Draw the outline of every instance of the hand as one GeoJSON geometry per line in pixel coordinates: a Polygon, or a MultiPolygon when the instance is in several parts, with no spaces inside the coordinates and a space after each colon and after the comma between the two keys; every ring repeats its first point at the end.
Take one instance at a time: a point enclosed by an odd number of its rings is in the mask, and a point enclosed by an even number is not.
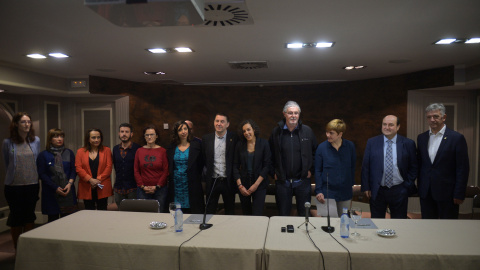
{"type": "Polygon", "coordinates": [[[307,176],[307,178],[311,178],[312,175],[310,171],[308,171],[307,176]]]}
{"type": "Polygon", "coordinates": [[[144,189],[145,193],[148,194],[154,194],[156,189],[156,186],[145,186],[144,189]]]}
{"type": "Polygon", "coordinates": [[[56,194],[57,194],[64,197],[66,196],[66,194],[61,187],[58,187],[56,191],[55,190],[56,194]]]}
{"type": "Polygon", "coordinates": [[[93,188],[97,187],[97,185],[101,183],[101,181],[97,179],[93,178],[92,177],[89,181],[92,187],[93,188]]]}
{"type": "Polygon", "coordinates": [[[455,199],[454,200],[454,204],[459,205],[463,203],[464,201],[465,200],[455,199]]]}
{"type": "Polygon", "coordinates": [[[253,194],[258,188],[258,186],[256,183],[252,185],[248,190],[249,195],[253,194]]]}
{"type": "Polygon", "coordinates": [[[365,196],[369,199],[371,198],[371,191],[369,190],[364,192],[365,196]]]}
{"type": "Polygon", "coordinates": [[[72,185],[70,182],[68,183],[67,184],[63,190],[65,194],[65,196],[68,195],[71,189],[71,185],[72,185]]]}
{"type": "Polygon", "coordinates": [[[278,180],[277,176],[278,175],[274,174],[274,180],[278,180]]]}
{"type": "Polygon", "coordinates": [[[325,202],[324,195],[321,193],[320,193],[316,195],[316,199],[321,203],[324,204],[325,202]]]}
{"type": "Polygon", "coordinates": [[[238,187],[241,194],[246,197],[251,195],[247,189],[242,185],[238,187]]]}

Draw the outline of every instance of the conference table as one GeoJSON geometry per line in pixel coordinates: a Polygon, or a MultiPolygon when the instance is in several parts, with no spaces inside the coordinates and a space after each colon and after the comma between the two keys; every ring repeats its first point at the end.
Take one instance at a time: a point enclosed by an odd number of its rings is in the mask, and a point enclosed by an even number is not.
{"type": "MultiPolygon", "coordinates": [[[[323,231],[320,226],[327,226],[327,218],[314,217],[309,219],[316,229],[309,225],[308,229],[310,237],[323,253],[323,261],[321,255],[309,238],[305,226],[297,227],[305,221],[305,217],[271,217],[269,224],[264,251],[265,255],[266,269],[322,269],[325,262],[325,269],[350,269],[350,261],[348,253],[339,243],[349,250],[351,255],[351,269],[366,269],[370,270],[381,269],[463,269],[480,269],[480,220],[464,220],[378,219],[371,220],[380,229],[394,229],[397,235],[391,237],[384,237],[377,235],[377,229],[362,229],[363,225],[358,227],[358,231],[361,235],[357,238],[341,239],[339,230],[340,224],[340,218],[331,218],[331,225],[336,229],[331,235],[323,231]],[[290,233],[281,232],[281,228],[289,224],[294,225],[295,233],[290,233]]],[[[366,224],[360,220],[360,224],[366,224]]],[[[354,231],[351,227],[350,232],[354,231]]]]}
{"type": "MultiPolygon", "coordinates": [[[[209,222],[214,226],[201,232],[198,224],[184,224],[182,232],[176,233],[170,226],[174,224],[171,214],[110,211],[93,211],[83,210],[23,234],[19,238],[15,269],[82,269],[183,269],[261,269],[265,266],[263,249],[269,221],[268,217],[214,215],[209,222]],[[162,221],[168,224],[168,228],[157,230],[151,229],[149,225],[153,221],[162,221]]],[[[190,216],[185,214],[184,220],[190,216]]]]}

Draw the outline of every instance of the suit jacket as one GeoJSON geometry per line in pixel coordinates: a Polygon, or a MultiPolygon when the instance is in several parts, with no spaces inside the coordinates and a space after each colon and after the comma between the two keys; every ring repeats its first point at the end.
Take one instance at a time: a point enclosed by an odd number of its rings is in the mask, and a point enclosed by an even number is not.
{"type": "MultiPolygon", "coordinates": [[[[91,186],[88,180],[92,178],[92,174],[90,169],[89,160],[89,151],[86,151],[85,148],[79,148],[77,152],[75,160],[75,164],[77,175],[79,176],[78,191],[78,199],[92,200],[91,191],[91,186]]],[[[112,170],[112,156],[111,151],[109,147],[104,146],[102,150],[98,152],[99,158],[99,165],[96,179],[100,180],[102,185],[104,185],[103,189],[97,188],[98,195],[98,199],[100,199],[114,195],[113,194],[112,189],[111,178],[110,178],[112,170]]]]}
{"type": "MultiPolygon", "coordinates": [[[[204,196],[201,181],[203,165],[203,161],[200,142],[196,140],[192,140],[189,149],[189,153],[187,167],[188,189],[191,214],[200,214],[204,212],[205,208],[204,196]]],[[[175,168],[174,156],[177,145],[173,144],[167,148],[167,155],[169,166],[169,182],[168,186],[169,194],[169,202],[173,202],[175,198],[174,167],[175,168]]]]}
{"type": "Polygon", "coordinates": [[[464,200],[469,172],[469,161],[466,141],[463,135],[446,127],[445,133],[441,142],[433,163],[431,161],[428,153],[429,131],[420,134],[417,139],[418,146],[419,174],[418,180],[419,196],[424,199],[427,195],[430,188],[433,200],[444,201],[456,199],[464,200]]]}
{"type": "MultiPolygon", "coordinates": [[[[368,140],[363,160],[361,178],[361,190],[366,191],[370,190],[371,192],[372,199],[375,200],[384,174],[384,135],[379,135],[368,140]]],[[[410,195],[416,192],[415,182],[414,182],[417,176],[418,168],[415,143],[413,140],[397,135],[396,149],[397,155],[397,164],[400,174],[404,181],[402,184],[408,191],[410,195]]]]}
{"type": "MultiPolygon", "coordinates": [[[[256,138],[255,149],[253,161],[253,174],[252,185],[257,179],[261,175],[264,179],[259,186],[258,189],[266,189],[268,185],[268,176],[273,168],[271,165],[271,154],[268,142],[267,140],[260,138],[256,138]]],[[[234,176],[234,182],[238,179],[247,180],[248,171],[247,173],[248,156],[247,143],[246,141],[239,141],[236,146],[234,164],[233,172],[234,176]]]]}
{"type": "MultiPolygon", "coordinates": [[[[206,135],[202,138],[202,151],[206,169],[205,177],[206,185],[206,192],[208,193],[211,188],[212,183],[212,178],[214,171],[214,158],[215,136],[215,132],[210,134],[206,135]]],[[[237,135],[229,130],[226,135],[226,169],[227,185],[231,190],[235,190],[236,185],[234,185],[233,172],[233,166],[235,149],[238,139],[237,135]]]]}

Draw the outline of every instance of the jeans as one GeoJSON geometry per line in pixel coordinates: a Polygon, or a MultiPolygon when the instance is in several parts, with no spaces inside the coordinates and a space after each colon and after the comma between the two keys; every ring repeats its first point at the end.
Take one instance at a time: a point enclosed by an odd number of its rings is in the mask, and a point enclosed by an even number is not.
{"type": "Polygon", "coordinates": [[[168,191],[167,186],[164,186],[159,189],[157,188],[153,194],[146,194],[145,191],[140,188],[137,188],[137,199],[154,199],[158,201],[160,206],[160,212],[162,213],[166,213],[168,212],[167,201],[167,193],[168,191]]]}
{"type": "Polygon", "coordinates": [[[275,197],[278,210],[280,216],[289,216],[291,212],[292,204],[292,197],[295,196],[298,216],[305,216],[305,202],[311,202],[311,179],[302,179],[298,186],[294,187],[293,188],[291,182],[287,180],[283,183],[280,181],[276,181],[276,193],[275,197]]]}

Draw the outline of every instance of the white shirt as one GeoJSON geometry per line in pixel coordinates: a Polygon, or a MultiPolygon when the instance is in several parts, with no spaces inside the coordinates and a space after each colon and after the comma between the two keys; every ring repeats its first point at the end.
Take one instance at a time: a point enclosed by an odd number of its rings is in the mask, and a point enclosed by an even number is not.
{"type": "Polygon", "coordinates": [[[428,145],[428,151],[430,159],[432,163],[432,165],[434,161],[440,145],[444,134],[446,129],[446,125],[444,125],[444,126],[437,134],[433,134],[432,130],[431,132],[431,127],[430,129],[429,136],[430,134],[428,145]]]}
{"type": "Polygon", "coordinates": [[[215,134],[214,151],[214,172],[213,176],[214,178],[219,177],[226,177],[226,141],[227,133],[224,134],[223,137],[219,137],[216,132],[215,134]]]}

